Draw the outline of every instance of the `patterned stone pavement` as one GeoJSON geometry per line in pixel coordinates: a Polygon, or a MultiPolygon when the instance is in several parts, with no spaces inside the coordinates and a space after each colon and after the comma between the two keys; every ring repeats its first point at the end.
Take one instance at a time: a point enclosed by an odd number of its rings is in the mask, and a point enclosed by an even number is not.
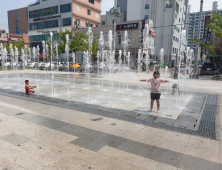
{"type": "Polygon", "coordinates": [[[143,170],[147,169],[188,170],[221,170],[221,142],[218,140],[213,140],[152,127],[140,124],[93,114],[73,110],[49,105],[49,103],[43,104],[1,95],[0,100],[0,169],[25,169],[29,170],[36,169],[60,169],[58,170],[67,169],[82,170],[86,169],[105,170],[143,170]]]}

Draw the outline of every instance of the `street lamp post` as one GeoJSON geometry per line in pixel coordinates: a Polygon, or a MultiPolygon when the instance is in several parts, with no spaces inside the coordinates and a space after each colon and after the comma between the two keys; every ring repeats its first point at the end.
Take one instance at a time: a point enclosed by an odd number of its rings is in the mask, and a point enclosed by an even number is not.
{"type": "MultiPolygon", "coordinates": [[[[199,19],[198,30],[197,34],[197,38],[200,39],[200,31],[202,19],[202,12],[203,4],[203,0],[200,0],[200,8],[199,19]]],[[[195,53],[194,69],[194,76],[197,77],[197,65],[198,53],[200,44],[197,43],[197,47],[195,53]]]]}

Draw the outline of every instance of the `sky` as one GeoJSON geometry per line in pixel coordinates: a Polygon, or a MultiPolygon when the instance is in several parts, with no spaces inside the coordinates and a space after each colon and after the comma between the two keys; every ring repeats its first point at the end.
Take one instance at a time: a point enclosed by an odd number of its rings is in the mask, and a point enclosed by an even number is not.
{"type": "MultiPolygon", "coordinates": [[[[0,29],[5,29],[8,33],[8,22],[7,11],[19,8],[22,8],[35,1],[36,0],[7,0],[3,2],[5,3],[1,3],[0,8],[0,29]]],[[[106,11],[109,11],[114,5],[114,0],[102,0],[102,15],[106,13],[106,11]]],[[[191,5],[191,12],[198,12],[200,8],[200,0],[189,0],[189,4],[191,5]]],[[[212,9],[212,2],[217,1],[215,0],[204,0],[203,11],[210,10],[212,9]]],[[[221,9],[222,9],[222,2],[221,0],[217,0],[218,2],[218,8],[221,9]]]]}

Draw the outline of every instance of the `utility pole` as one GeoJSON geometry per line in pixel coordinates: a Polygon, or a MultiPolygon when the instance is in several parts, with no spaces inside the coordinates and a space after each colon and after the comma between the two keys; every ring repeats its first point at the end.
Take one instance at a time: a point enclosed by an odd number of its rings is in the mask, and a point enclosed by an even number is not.
{"type": "MultiPolygon", "coordinates": [[[[198,30],[197,35],[197,39],[200,39],[200,31],[202,19],[202,12],[203,4],[203,0],[200,0],[200,8],[199,19],[198,30]]],[[[195,53],[194,69],[194,76],[197,77],[197,65],[198,53],[200,44],[197,43],[197,47],[195,53]]]]}
{"type": "Polygon", "coordinates": [[[114,16],[113,22],[114,20],[113,35],[113,50],[115,53],[115,47],[116,35],[116,31],[117,19],[120,15],[121,11],[120,7],[117,7],[117,0],[114,0],[114,8],[111,8],[110,10],[110,14],[114,16]]]}
{"type": "Polygon", "coordinates": [[[113,43],[114,55],[115,53],[115,49],[116,35],[116,25],[117,21],[116,16],[117,4],[117,0],[114,0],[114,18],[115,16],[114,21],[114,25],[113,38],[113,43]]]}

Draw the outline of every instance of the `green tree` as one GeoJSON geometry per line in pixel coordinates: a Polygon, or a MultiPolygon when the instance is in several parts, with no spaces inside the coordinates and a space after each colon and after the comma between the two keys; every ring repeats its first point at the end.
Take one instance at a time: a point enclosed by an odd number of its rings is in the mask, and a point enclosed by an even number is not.
{"type": "Polygon", "coordinates": [[[97,58],[97,52],[99,49],[98,38],[99,40],[100,36],[97,36],[94,40],[92,46],[92,56],[93,58],[97,58]]]}
{"type": "Polygon", "coordinates": [[[58,45],[58,53],[61,54],[59,53],[64,53],[65,52],[66,38],[66,34],[70,35],[68,36],[71,37],[72,33],[71,31],[67,30],[64,32],[60,31],[59,35],[57,39],[58,45]]]}
{"type": "MultiPolygon", "coordinates": [[[[212,17],[209,19],[207,25],[206,23],[206,27],[210,29],[213,34],[218,37],[222,38],[222,18],[219,13],[215,12],[211,12],[207,14],[212,14],[212,17]]],[[[208,49],[211,55],[214,56],[216,55],[215,48],[217,47],[214,45],[209,45],[205,43],[202,39],[198,39],[196,38],[189,41],[193,42],[194,42],[194,41],[198,43],[206,49],[208,49]]],[[[220,48],[221,49],[222,51],[222,48],[220,48]]]]}
{"type": "Polygon", "coordinates": [[[21,39],[20,43],[11,43],[4,45],[4,49],[5,47],[9,53],[10,51],[10,44],[12,44],[12,46],[15,50],[15,47],[17,47],[20,55],[21,53],[21,49],[25,48],[24,47],[24,41],[22,40],[21,39]]]}
{"type": "Polygon", "coordinates": [[[88,42],[88,37],[85,33],[79,32],[78,31],[75,35],[74,39],[71,40],[70,45],[70,50],[74,52],[79,51],[87,51],[89,49],[88,42]]]}

